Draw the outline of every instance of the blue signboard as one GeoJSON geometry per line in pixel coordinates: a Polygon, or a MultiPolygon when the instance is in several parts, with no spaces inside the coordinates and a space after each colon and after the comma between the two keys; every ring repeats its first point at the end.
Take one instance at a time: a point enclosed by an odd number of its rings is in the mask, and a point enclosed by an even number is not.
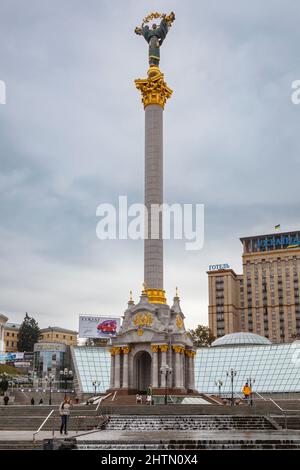
{"type": "Polygon", "coordinates": [[[226,269],[230,269],[230,265],[226,263],[226,264],[209,265],[209,271],[222,270],[226,269]]]}

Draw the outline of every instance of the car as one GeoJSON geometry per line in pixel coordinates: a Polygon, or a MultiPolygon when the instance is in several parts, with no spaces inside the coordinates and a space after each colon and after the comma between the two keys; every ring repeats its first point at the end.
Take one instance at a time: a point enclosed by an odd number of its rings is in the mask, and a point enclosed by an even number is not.
{"type": "Polygon", "coordinates": [[[116,320],[105,320],[97,325],[97,329],[99,333],[110,334],[116,334],[117,327],[117,323],[116,320]]]}

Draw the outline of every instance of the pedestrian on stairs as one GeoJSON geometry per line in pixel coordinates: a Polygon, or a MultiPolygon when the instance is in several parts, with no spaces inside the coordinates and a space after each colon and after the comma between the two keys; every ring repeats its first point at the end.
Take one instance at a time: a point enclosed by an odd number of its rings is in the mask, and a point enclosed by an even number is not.
{"type": "Polygon", "coordinates": [[[243,394],[244,394],[244,398],[247,403],[249,402],[249,398],[252,392],[251,388],[248,383],[249,382],[246,382],[242,390],[243,394]]]}
{"type": "Polygon", "coordinates": [[[59,411],[61,418],[60,434],[63,434],[63,430],[65,435],[66,433],[67,435],[67,425],[70,414],[70,410],[71,406],[70,401],[65,396],[63,403],[62,401],[59,407],[59,411]]]}

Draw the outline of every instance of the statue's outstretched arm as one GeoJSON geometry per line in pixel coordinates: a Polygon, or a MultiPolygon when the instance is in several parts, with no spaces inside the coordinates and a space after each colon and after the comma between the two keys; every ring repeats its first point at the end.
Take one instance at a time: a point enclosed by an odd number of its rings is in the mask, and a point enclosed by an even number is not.
{"type": "Polygon", "coordinates": [[[162,44],[168,32],[168,24],[165,18],[163,18],[160,23],[160,25],[158,29],[157,30],[157,36],[159,37],[160,41],[160,45],[162,44]]]}

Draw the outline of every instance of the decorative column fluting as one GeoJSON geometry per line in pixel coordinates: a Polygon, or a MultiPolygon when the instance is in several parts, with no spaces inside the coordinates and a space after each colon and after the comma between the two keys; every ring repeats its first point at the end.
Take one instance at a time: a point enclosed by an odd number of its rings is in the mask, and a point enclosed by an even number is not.
{"type": "Polygon", "coordinates": [[[158,377],[158,345],[151,345],[152,355],[152,386],[153,388],[157,388],[159,386],[158,377]]]}
{"type": "Polygon", "coordinates": [[[183,347],[178,345],[173,345],[173,349],[175,353],[175,388],[182,388],[183,386],[183,377],[182,368],[183,370],[182,361],[182,353],[184,352],[184,348],[183,347]]]}
{"type": "Polygon", "coordinates": [[[127,389],[128,389],[128,357],[130,349],[128,346],[121,348],[123,353],[123,379],[122,388],[127,389]]]}
{"type": "Polygon", "coordinates": [[[116,347],[114,348],[115,362],[115,375],[114,384],[114,388],[120,388],[120,357],[121,349],[120,347],[116,347]]]}
{"type": "MultiPolygon", "coordinates": [[[[168,345],[161,345],[159,346],[161,353],[161,368],[164,368],[167,364],[167,357],[168,345]]],[[[166,374],[164,373],[160,373],[161,379],[160,384],[161,388],[165,388],[166,386],[166,374]]]]}
{"type": "Polygon", "coordinates": [[[111,358],[111,362],[110,379],[110,389],[112,389],[114,388],[115,376],[115,348],[111,348],[110,350],[111,358]]]}
{"type": "Polygon", "coordinates": [[[154,215],[153,210],[157,209],[163,204],[163,110],[167,99],[171,97],[172,91],[167,85],[164,80],[164,76],[156,65],[152,65],[148,71],[148,78],[135,80],[136,86],[141,92],[143,105],[145,110],[145,206],[147,210],[145,239],[144,246],[144,276],[145,288],[150,302],[161,303],[166,303],[165,294],[163,287],[163,245],[162,222],[162,215],[160,211],[156,210],[154,215]]]}

